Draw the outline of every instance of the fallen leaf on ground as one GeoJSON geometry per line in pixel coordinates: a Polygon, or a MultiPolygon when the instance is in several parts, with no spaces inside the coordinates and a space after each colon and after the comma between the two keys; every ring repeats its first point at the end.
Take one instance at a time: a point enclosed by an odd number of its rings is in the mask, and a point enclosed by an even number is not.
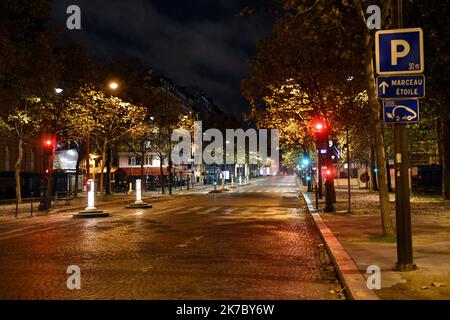
{"type": "Polygon", "coordinates": [[[431,285],[434,287],[444,287],[446,284],[445,283],[433,282],[431,285]]]}
{"type": "Polygon", "coordinates": [[[420,288],[425,289],[429,289],[429,286],[423,286],[420,288]]]}

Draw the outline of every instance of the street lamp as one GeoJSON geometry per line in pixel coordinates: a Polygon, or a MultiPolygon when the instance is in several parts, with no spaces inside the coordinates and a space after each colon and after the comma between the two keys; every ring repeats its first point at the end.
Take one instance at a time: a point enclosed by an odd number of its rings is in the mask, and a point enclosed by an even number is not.
{"type": "Polygon", "coordinates": [[[119,84],[117,82],[113,81],[109,83],[109,88],[113,90],[117,90],[119,86],[119,84]]]}
{"type": "Polygon", "coordinates": [[[55,87],[55,93],[57,94],[61,94],[64,90],[61,88],[57,87],[56,89],[55,87]]]}

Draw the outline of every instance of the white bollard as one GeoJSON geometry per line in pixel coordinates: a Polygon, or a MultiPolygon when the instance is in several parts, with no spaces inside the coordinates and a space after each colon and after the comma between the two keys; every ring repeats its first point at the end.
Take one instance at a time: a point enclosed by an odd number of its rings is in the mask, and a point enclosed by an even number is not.
{"type": "MultiPolygon", "coordinates": [[[[136,181],[136,185],[135,189],[136,193],[136,198],[135,202],[126,206],[126,209],[136,209],[140,208],[143,209],[148,208],[152,208],[152,205],[147,203],[144,203],[142,199],[142,181],[141,179],[137,179],[136,181]]],[[[131,187],[131,182],[130,185],[131,187]]]]}
{"type": "Polygon", "coordinates": [[[87,210],[96,210],[95,203],[95,183],[93,180],[89,180],[90,184],[90,189],[88,192],[88,205],[86,209],[87,210]]]}
{"type": "Polygon", "coordinates": [[[142,180],[138,179],[136,181],[136,199],[135,203],[137,204],[141,204],[143,203],[142,198],[141,185],[141,181],[142,180]]]}
{"type": "Polygon", "coordinates": [[[94,218],[101,217],[107,217],[111,215],[109,214],[97,209],[95,206],[95,184],[94,180],[87,180],[90,184],[90,189],[88,192],[88,205],[86,209],[78,213],[73,215],[74,220],[75,219],[94,218]]]}

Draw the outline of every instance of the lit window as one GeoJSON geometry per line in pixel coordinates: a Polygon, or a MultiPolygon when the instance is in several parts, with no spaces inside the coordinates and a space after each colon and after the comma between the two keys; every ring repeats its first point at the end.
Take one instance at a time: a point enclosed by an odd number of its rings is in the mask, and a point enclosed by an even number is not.
{"type": "Polygon", "coordinates": [[[128,165],[131,166],[135,166],[136,164],[136,157],[129,157],[128,160],[128,165]]]}

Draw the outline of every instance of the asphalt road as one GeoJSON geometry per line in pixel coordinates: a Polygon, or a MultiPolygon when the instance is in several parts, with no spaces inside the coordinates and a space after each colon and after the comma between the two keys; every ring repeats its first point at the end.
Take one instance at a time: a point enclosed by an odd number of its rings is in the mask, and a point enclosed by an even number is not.
{"type": "Polygon", "coordinates": [[[335,273],[318,234],[311,221],[305,215],[298,195],[294,177],[267,177],[252,180],[251,184],[221,194],[191,195],[154,203],[152,209],[138,209],[126,210],[121,206],[107,208],[113,217],[88,220],[72,220],[69,214],[35,218],[0,224],[0,299],[335,299],[340,297],[329,293],[339,286],[335,273]],[[69,275],[65,272],[70,265],[80,266],[81,274],[81,290],[69,290],[65,284],[69,275]]]}

